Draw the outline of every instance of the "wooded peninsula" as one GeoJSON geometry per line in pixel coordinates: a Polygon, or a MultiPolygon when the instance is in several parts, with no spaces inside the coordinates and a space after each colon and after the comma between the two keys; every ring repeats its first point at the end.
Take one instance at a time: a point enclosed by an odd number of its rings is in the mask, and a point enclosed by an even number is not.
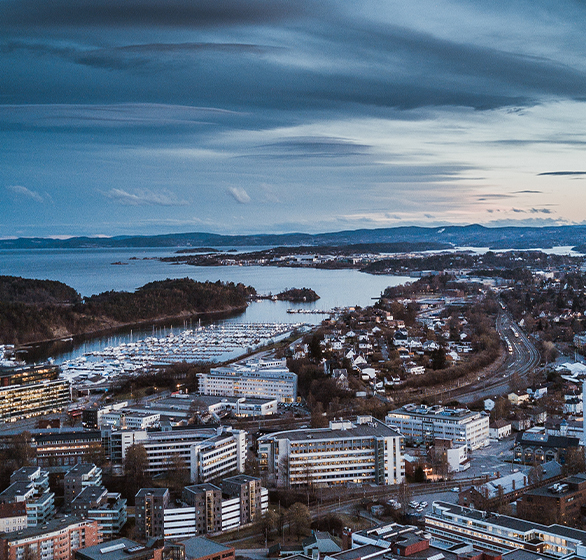
{"type": "Polygon", "coordinates": [[[131,293],[111,291],[84,298],[72,288],[61,282],[46,280],[37,280],[8,276],[0,276],[0,343],[16,345],[94,333],[149,322],[214,313],[224,313],[246,309],[249,298],[256,296],[255,288],[240,283],[206,282],[197,282],[188,278],[150,282],[131,293]]]}

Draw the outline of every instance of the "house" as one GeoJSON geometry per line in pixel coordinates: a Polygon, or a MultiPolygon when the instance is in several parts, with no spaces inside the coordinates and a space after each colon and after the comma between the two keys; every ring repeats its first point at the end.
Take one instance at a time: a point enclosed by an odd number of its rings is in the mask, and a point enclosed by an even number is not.
{"type": "Polygon", "coordinates": [[[508,394],[508,400],[514,405],[518,406],[524,402],[528,401],[530,397],[528,393],[522,394],[518,394],[513,392],[508,394]]]}
{"type": "Polygon", "coordinates": [[[499,419],[489,424],[489,436],[491,440],[500,440],[507,437],[511,435],[512,427],[510,421],[499,419]]]}
{"type": "Polygon", "coordinates": [[[544,385],[543,386],[539,386],[531,387],[527,388],[527,392],[530,396],[536,400],[537,400],[547,395],[548,387],[544,385]]]}
{"type": "Polygon", "coordinates": [[[492,399],[489,398],[484,400],[484,410],[489,412],[493,410],[495,406],[495,401],[492,399]]]}

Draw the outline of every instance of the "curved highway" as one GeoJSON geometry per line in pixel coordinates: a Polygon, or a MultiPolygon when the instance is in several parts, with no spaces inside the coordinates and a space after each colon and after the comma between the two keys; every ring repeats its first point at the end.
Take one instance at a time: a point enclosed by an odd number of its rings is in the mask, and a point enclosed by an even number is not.
{"type": "Polygon", "coordinates": [[[478,381],[451,393],[461,402],[472,402],[481,398],[493,397],[511,392],[511,381],[518,379],[520,383],[526,383],[531,372],[540,364],[540,353],[529,338],[514,321],[508,312],[503,309],[496,319],[496,330],[504,343],[507,357],[504,363],[493,373],[480,373],[478,381]]]}

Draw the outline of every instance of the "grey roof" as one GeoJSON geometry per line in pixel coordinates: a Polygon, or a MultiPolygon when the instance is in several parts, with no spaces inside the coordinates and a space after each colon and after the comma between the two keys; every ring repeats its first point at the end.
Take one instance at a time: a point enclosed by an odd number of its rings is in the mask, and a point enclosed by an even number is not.
{"type": "Polygon", "coordinates": [[[194,537],[181,541],[185,547],[185,551],[186,559],[194,559],[231,550],[231,548],[202,537],[194,537]]]}
{"type": "Polygon", "coordinates": [[[125,560],[133,557],[127,552],[134,549],[138,552],[144,551],[145,547],[136,542],[126,538],[119,538],[114,540],[85,548],[76,551],[76,554],[91,560],[125,560]]]}
{"type": "Polygon", "coordinates": [[[333,553],[340,552],[342,549],[327,532],[320,532],[318,531],[302,541],[303,548],[317,548],[320,553],[333,553]]]}
{"type": "Polygon", "coordinates": [[[422,405],[417,405],[410,403],[392,411],[388,414],[406,414],[411,416],[428,417],[435,417],[461,419],[478,415],[478,412],[470,410],[466,408],[452,408],[439,405],[430,406],[422,405]]]}
{"type": "MultiPolygon", "coordinates": [[[[463,515],[471,519],[490,522],[491,524],[516,530],[520,532],[530,532],[539,528],[545,529],[545,526],[535,523],[503,515],[491,514],[487,514],[483,511],[441,501],[434,502],[454,514],[463,515]]],[[[431,512],[428,516],[434,516],[431,512]]]]}
{"type": "Polygon", "coordinates": [[[66,473],[65,477],[70,476],[81,476],[89,474],[97,467],[92,463],[80,463],[75,465],[66,473]]]}
{"type": "MultiPolygon", "coordinates": [[[[411,560],[426,560],[434,557],[439,557],[440,553],[444,560],[456,560],[464,556],[463,554],[449,551],[445,549],[432,546],[424,550],[410,554],[408,557],[411,560]]],[[[385,558],[405,558],[389,552],[385,556],[385,558]]],[[[478,551],[474,551],[474,556],[478,555],[478,551]]]]}
{"type": "Polygon", "coordinates": [[[35,466],[24,466],[17,470],[12,473],[11,477],[14,481],[29,480],[30,477],[40,471],[40,468],[35,466]]]}
{"type": "MultiPolygon", "coordinates": [[[[551,533],[586,543],[586,531],[583,531],[559,525],[554,525],[548,526],[503,515],[489,513],[441,501],[435,503],[455,514],[459,514],[471,519],[486,521],[494,525],[514,530],[520,532],[529,533],[537,531],[542,531],[547,533],[551,533]]],[[[434,516],[432,512],[429,516],[434,516]]]]}
{"type": "Polygon", "coordinates": [[[515,442],[517,444],[538,446],[541,447],[578,447],[580,442],[579,438],[562,436],[557,436],[545,433],[525,432],[517,434],[515,442]]]}
{"type": "Polygon", "coordinates": [[[184,487],[185,490],[195,493],[206,491],[216,491],[221,492],[220,488],[210,483],[199,483],[201,484],[192,485],[184,487]]]}
{"type": "Polygon", "coordinates": [[[256,481],[260,483],[261,479],[259,478],[244,474],[240,474],[233,476],[225,478],[224,478],[223,482],[237,483],[239,484],[246,483],[252,481],[256,481]]]}
{"type": "Polygon", "coordinates": [[[38,536],[62,530],[69,526],[86,521],[78,517],[72,515],[50,521],[40,526],[32,527],[9,533],[2,533],[3,537],[9,542],[18,541],[24,539],[38,536]]]}
{"type": "Polygon", "coordinates": [[[369,544],[343,551],[339,553],[328,555],[337,560],[357,560],[367,556],[378,554],[383,555],[390,550],[387,548],[376,545],[369,544]]]}
{"type": "Polygon", "coordinates": [[[521,549],[516,549],[502,555],[503,560],[551,560],[548,556],[532,552],[527,550],[521,549]]]}
{"type": "Polygon", "coordinates": [[[170,491],[166,488],[141,488],[138,492],[135,497],[137,498],[147,496],[145,495],[165,496],[170,491]]]}
{"type": "Polygon", "coordinates": [[[10,486],[0,493],[0,496],[3,498],[13,499],[17,497],[26,495],[32,491],[34,491],[31,486],[31,483],[22,481],[18,481],[11,484],[10,486]]]}
{"type": "Polygon", "coordinates": [[[543,477],[545,480],[559,476],[562,474],[562,465],[553,459],[552,461],[547,462],[540,465],[543,471],[543,477]]]}
{"type": "Polygon", "coordinates": [[[344,429],[342,428],[334,428],[300,429],[284,431],[268,434],[259,438],[259,441],[265,439],[287,439],[293,441],[303,441],[307,440],[318,441],[329,441],[333,439],[342,440],[365,437],[393,437],[400,436],[399,432],[393,428],[375,419],[371,423],[359,424],[353,423],[353,427],[344,429]]]}
{"type": "Polygon", "coordinates": [[[85,487],[75,498],[72,503],[72,505],[91,504],[97,502],[99,498],[101,498],[108,493],[107,489],[102,486],[97,486],[91,485],[85,487]]]}
{"type": "Polygon", "coordinates": [[[520,490],[528,485],[528,476],[521,472],[515,472],[491,481],[490,481],[475,488],[484,495],[484,490],[485,488],[488,494],[487,498],[492,498],[498,496],[499,492],[499,487],[501,487],[504,494],[507,494],[516,490],[520,490]]]}

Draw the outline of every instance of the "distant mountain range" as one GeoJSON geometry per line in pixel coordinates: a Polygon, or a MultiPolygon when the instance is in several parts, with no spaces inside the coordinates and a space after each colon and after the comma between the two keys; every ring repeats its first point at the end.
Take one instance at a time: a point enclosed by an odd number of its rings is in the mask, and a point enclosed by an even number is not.
{"type": "Polygon", "coordinates": [[[119,236],[108,238],[74,237],[64,240],[45,238],[22,238],[6,240],[0,240],[0,249],[65,248],[110,248],[133,247],[195,247],[290,246],[339,246],[380,243],[404,243],[407,251],[410,244],[431,244],[438,248],[447,248],[456,246],[487,247],[494,249],[515,249],[548,248],[559,246],[572,246],[579,250],[586,247],[586,226],[526,227],[486,227],[479,225],[468,226],[424,227],[403,227],[354,230],[315,234],[293,233],[276,235],[272,234],[248,235],[220,235],[200,232],[145,236],[119,236]]]}

